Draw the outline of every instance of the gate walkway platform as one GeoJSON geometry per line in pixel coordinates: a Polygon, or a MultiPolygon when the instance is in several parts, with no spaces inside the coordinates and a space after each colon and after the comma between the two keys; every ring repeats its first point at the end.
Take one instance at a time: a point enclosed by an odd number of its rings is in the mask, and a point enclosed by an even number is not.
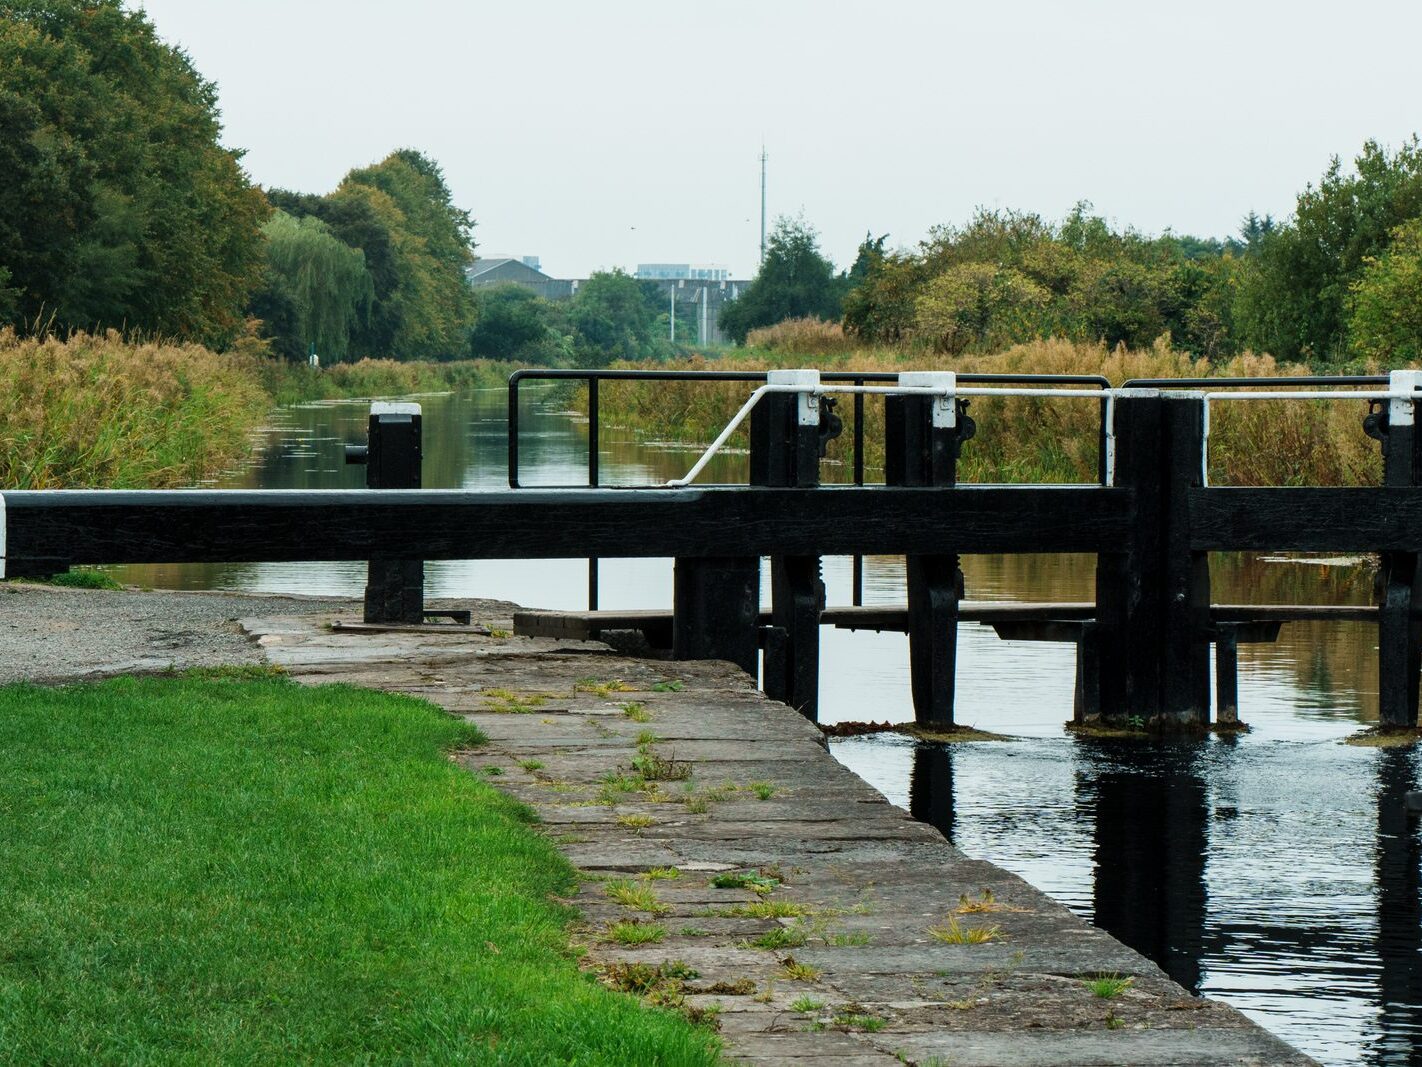
{"type": "Polygon", "coordinates": [[[489,739],[463,763],[537,812],[541,827],[584,876],[574,904],[582,913],[585,966],[607,976],[628,963],[660,968],[673,999],[714,1014],[732,1060],[763,1064],[1116,1065],[1308,1064],[1313,1062],[1221,1003],[1192,996],[1150,962],[1011,874],[959,852],[937,830],[913,820],[831,757],[820,730],[791,708],[765,697],[738,667],[717,661],[674,662],[626,657],[599,643],[499,636],[513,630],[513,604],[469,601],[478,630],[435,626],[374,632],[331,628],[353,612],[247,618],[242,624],[268,657],[303,684],[341,682],[421,696],[477,725],[489,739]],[[607,939],[609,926],[627,919],[657,924],[665,933],[659,942],[630,947],[607,939]],[[1085,982],[1105,974],[1132,979],[1119,997],[1096,998],[1085,982]],[[624,884],[648,891],[653,899],[625,895],[624,884]]]}

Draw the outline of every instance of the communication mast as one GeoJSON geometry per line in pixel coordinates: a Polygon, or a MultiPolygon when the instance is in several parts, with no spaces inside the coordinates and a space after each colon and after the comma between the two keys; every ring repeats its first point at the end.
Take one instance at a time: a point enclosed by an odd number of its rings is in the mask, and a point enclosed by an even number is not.
{"type": "Polygon", "coordinates": [[[761,202],[760,225],[760,263],[763,264],[766,248],[766,172],[767,154],[763,143],[760,157],[761,171],[761,202]]]}

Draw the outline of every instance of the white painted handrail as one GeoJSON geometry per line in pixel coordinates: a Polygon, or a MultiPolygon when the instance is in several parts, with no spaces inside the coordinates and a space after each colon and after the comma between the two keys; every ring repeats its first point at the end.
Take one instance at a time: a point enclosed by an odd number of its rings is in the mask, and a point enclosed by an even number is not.
{"type": "Polygon", "coordinates": [[[1251,390],[1207,391],[1202,394],[1203,405],[1201,463],[1201,486],[1209,486],[1209,449],[1211,429],[1211,402],[1218,400],[1363,400],[1374,401],[1385,400],[1389,402],[1389,419],[1396,425],[1411,425],[1414,419],[1413,404],[1422,399],[1422,372],[1410,371],[1393,371],[1389,387],[1372,390],[1251,390]]]}
{"type": "Polygon", "coordinates": [[[1106,389],[947,387],[893,385],[871,386],[867,385],[785,384],[770,383],[757,388],[703,453],[684,477],[666,481],[667,488],[681,488],[690,485],[722,448],[764,395],[793,393],[816,397],[827,394],[898,395],[916,395],[954,399],[958,397],[1022,396],[1027,397],[1083,397],[1106,401],[1106,484],[1111,485],[1114,473],[1114,411],[1115,391],[1106,389]]]}

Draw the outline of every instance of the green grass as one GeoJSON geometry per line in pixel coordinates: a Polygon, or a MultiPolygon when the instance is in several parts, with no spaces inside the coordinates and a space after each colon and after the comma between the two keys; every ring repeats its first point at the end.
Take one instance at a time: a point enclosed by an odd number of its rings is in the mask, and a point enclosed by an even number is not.
{"type": "Polygon", "coordinates": [[[853,1012],[844,1012],[834,1015],[833,1022],[835,1026],[850,1030],[857,1030],[871,1032],[876,1032],[883,1029],[887,1020],[870,1014],[853,1012]]]}
{"type": "Polygon", "coordinates": [[[1085,985],[1095,998],[1112,999],[1120,995],[1133,985],[1135,978],[1112,975],[1086,980],[1085,985]]]}
{"type": "Polygon", "coordinates": [[[608,928],[606,936],[609,941],[627,945],[653,944],[661,942],[666,937],[666,930],[664,926],[654,923],[646,923],[635,920],[626,920],[611,924],[608,928]]]}
{"type": "Polygon", "coordinates": [[[123,590],[124,586],[105,571],[87,567],[76,567],[69,570],[60,572],[42,580],[42,584],[71,588],[90,590],[117,591],[123,590]]]}
{"type": "Polygon", "coordinates": [[[766,893],[772,891],[781,884],[779,879],[756,872],[728,872],[716,875],[710,881],[711,886],[717,888],[747,888],[759,893],[766,893]]]}
{"type": "Polygon", "coordinates": [[[574,963],[565,928],[573,914],[551,899],[575,891],[574,871],[529,825],[529,812],[447,759],[448,751],[477,744],[478,732],[421,701],[338,686],[304,689],[282,679],[179,677],[119,680],[61,690],[0,688],[0,1037],[0,1060],[11,1062],[273,1063],[284,1062],[529,1063],[711,1063],[715,1038],[680,1019],[589,982],[574,963]]]}
{"type": "Polygon", "coordinates": [[[745,943],[750,947],[772,949],[801,947],[808,942],[808,932],[801,926],[797,925],[790,927],[781,926],[745,943]]]}
{"type": "Polygon", "coordinates": [[[643,703],[637,702],[628,702],[621,705],[624,716],[633,722],[644,723],[651,721],[652,716],[643,703]]]}

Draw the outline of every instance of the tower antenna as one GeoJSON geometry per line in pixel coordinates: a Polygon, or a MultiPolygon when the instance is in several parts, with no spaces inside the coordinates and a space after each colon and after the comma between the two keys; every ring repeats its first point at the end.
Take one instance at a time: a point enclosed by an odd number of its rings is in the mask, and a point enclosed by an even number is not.
{"type": "Polygon", "coordinates": [[[761,172],[761,204],[760,227],[760,262],[763,266],[766,249],[766,174],[767,154],[763,142],[760,156],[761,172]]]}

